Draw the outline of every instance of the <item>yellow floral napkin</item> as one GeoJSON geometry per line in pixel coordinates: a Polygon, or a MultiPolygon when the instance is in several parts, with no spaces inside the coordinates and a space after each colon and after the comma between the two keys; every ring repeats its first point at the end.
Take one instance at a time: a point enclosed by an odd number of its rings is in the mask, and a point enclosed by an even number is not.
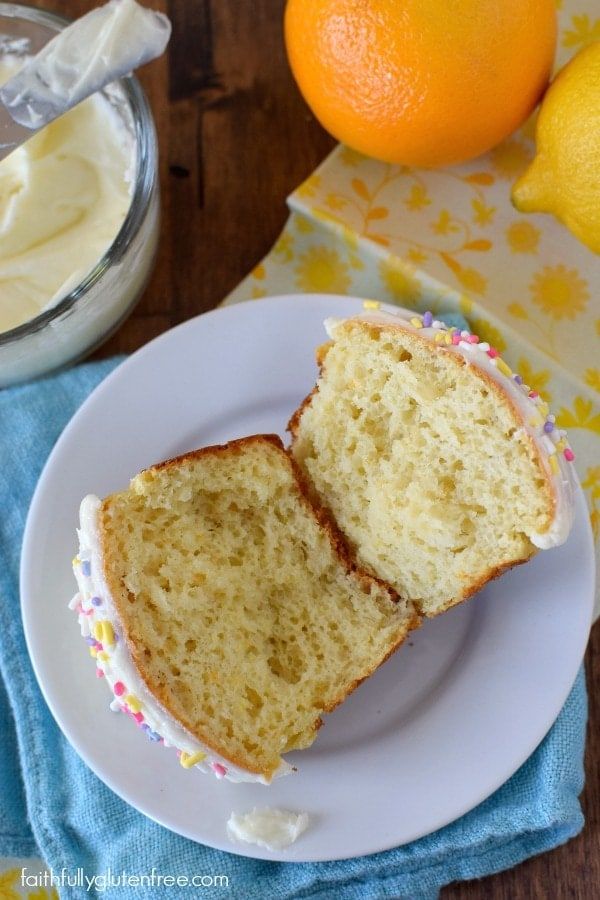
{"type": "MultiPolygon", "coordinates": [[[[576,454],[576,466],[588,500],[598,554],[600,547],[600,306],[595,294],[600,288],[600,259],[550,216],[520,214],[510,205],[510,187],[534,156],[534,119],[491,152],[466,165],[433,171],[382,164],[340,145],[289,198],[290,218],[271,252],[224,302],[228,303],[279,293],[308,292],[342,293],[375,298],[438,313],[457,309],[467,315],[473,331],[501,351],[511,366],[553,406],[559,426],[567,428],[576,454]]],[[[600,18],[596,0],[565,0],[558,12],[560,29],[557,68],[585,45],[600,38],[600,18]]],[[[600,596],[596,597],[596,617],[600,612],[600,596]]]]}

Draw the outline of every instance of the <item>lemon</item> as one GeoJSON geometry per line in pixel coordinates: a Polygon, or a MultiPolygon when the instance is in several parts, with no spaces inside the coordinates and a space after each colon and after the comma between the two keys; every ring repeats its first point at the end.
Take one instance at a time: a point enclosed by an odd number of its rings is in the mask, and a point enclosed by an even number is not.
{"type": "Polygon", "coordinates": [[[596,253],[600,253],[600,42],[595,42],[582,50],[557,74],[545,96],[539,114],[536,130],[536,156],[527,171],[517,180],[512,190],[512,202],[521,212],[545,212],[553,214],[576,236],[596,253]]]}

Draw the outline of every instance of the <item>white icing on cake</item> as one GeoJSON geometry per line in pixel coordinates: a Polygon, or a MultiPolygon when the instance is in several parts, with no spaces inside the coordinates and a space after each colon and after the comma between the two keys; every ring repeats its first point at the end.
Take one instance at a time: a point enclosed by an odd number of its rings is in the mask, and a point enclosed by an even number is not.
{"type": "Polygon", "coordinates": [[[258,845],[270,850],[280,850],[292,844],[306,829],[309,823],[309,816],[305,813],[298,814],[283,810],[272,808],[254,808],[251,812],[244,814],[232,812],[227,824],[227,831],[230,839],[258,845]]]}
{"type": "MultiPolygon", "coordinates": [[[[269,783],[266,778],[237,767],[199,742],[163,708],[146,686],[135,666],[126,642],[122,635],[122,628],[103,571],[102,549],[98,519],[101,502],[96,496],[87,495],[80,506],[79,552],[73,561],[73,568],[79,590],[69,605],[78,613],[82,636],[90,646],[90,652],[95,658],[97,667],[113,692],[113,699],[109,707],[114,711],[122,711],[131,716],[151,740],[177,749],[183,768],[197,768],[233,782],[250,782],[269,783]]],[[[284,760],[273,777],[284,775],[293,770],[284,760]]]]}
{"type": "MultiPolygon", "coordinates": [[[[393,313],[380,310],[378,301],[365,301],[366,312],[351,318],[376,325],[392,325],[403,328],[429,340],[441,351],[462,355],[467,363],[481,370],[503,389],[522,418],[524,431],[534,442],[552,485],[555,499],[553,518],[547,531],[530,533],[529,538],[536,548],[547,549],[565,543],[573,524],[575,479],[572,464],[574,456],[567,440],[566,432],[557,428],[547,405],[541,397],[527,386],[518,374],[512,372],[496,350],[469,332],[451,328],[428,313],[421,315],[402,308],[393,313]]],[[[349,319],[341,318],[328,318],[324,324],[329,337],[334,339],[337,327],[349,319]]]]}

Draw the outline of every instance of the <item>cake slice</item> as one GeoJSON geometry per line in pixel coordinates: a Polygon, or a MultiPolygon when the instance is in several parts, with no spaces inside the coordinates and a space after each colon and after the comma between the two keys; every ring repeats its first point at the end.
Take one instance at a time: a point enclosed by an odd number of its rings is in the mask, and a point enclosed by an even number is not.
{"type": "Polygon", "coordinates": [[[376,311],[346,320],[328,320],[325,325],[332,340],[316,354],[321,370],[316,387],[291,419],[292,451],[310,486],[312,495],[329,510],[360,564],[393,587],[400,595],[413,601],[421,612],[431,617],[462,601],[505,570],[530,558],[538,548],[552,547],[566,540],[573,520],[573,453],[544,401],[515,375],[494,349],[473,334],[448,328],[429,314],[408,317],[376,311]]]}
{"type": "Polygon", "coordinates": [[[197,766],[233,780],[269,780],[289,769],[280,755],[312,744],[323,713],[333,709],[396,649],[418,620],[411,604],[398,598],[394,590],[357,569],[327,517],[309,501],[297,468],[277,437],[256,436],[193,452],[153,467],[134,477],[128,489],[104,499],[85,498],[81,510],[80,550],[74,566],[81,591],[73,601],[92,655],[114,694],[113,708],[125,710],[151,738],[177,747],[183,767],[197,766]]]}

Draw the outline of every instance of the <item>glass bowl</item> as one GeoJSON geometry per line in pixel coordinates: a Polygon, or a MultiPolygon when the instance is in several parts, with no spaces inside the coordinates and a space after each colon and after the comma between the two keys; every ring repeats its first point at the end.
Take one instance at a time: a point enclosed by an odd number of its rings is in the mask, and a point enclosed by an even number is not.
{"type": "MultiPolygon", "coordinates": [[[[158,241],[159,213],[158,153],[155,127],[147,99],[136,77],[128,76],[112,84],[103,92],[133,137],[136,155],[129,209],[116,238],[94,267],[74,289],[33,318],[7,331],[0,332],[0,388],[37,377],[80,359],[91,352],[111,335],[131,311],[143,292],[152,270],[158,241]]],[[[36,53],[56,32],[68,25],[68,20],[53,14],[19,4],[0,3],[0,55],[2,41],[26,38],[28,53],[36,53]]]]}

